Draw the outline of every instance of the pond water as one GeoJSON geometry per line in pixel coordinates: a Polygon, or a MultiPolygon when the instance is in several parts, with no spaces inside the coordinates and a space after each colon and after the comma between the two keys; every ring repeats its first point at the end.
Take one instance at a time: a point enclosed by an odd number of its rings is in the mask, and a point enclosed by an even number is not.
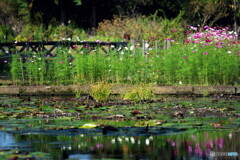
{"type": "Polygon", "coordinates": [[[6,97],[0,97],[0,160],[11,159],[18,157],[24,159],[49,160],[81,160],[104,159],[155,159],[172,159],[176,160],[187,159],[191,160],[200,159],[212,160],[217,159],[229,159],[238,160],[240,152],[240,138],[239,99],[215,101],[210,100],[173,102],[157,103],[158,104],[118,105],[104,106],[97,108],[91,108],[84,106],[80,106],[75,100],[56,98],[27,98],[22,99],[15,97],[6,97]],[[133,111],[143,112],[139,115],[132,115],[133,111]],[[107,133],[103,131],[108,126],[107,133]]]}
{"type": "MultiPolygon", "coordinates": [[[[90,134],[82,134],[81,131],[66,130],[62,131],[30,132],[0,132],[0,150],[17,149],[23,152],[41,152],[50,154],[42,159],[54,159],[58,160],[65,159],[73,160],[110,159],[181,159],[215,159],[209,154],[215,152],[235,152],[239,153],[240,149],[240,132],[212,131],[205,131],[193,133],[177,133],[171,132],[162,135],[134,136],[104,136],[95,131],[91,131],[90,134]]],[[[238,159],[235,155],[232,159],[238,159]]]]}

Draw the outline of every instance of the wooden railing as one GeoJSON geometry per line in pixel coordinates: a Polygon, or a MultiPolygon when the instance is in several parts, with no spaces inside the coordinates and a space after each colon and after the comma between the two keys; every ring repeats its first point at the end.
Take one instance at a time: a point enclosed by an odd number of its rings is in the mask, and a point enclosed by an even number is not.
{"type": "Polygon", "coordinates": [[[116,48],[127,46],[127,42],[84,42],[63,41],[41,41],[39,42],[26,42],[0,43],[0,55],[11,55],[17,53],[21,53],[25,51],[29,51],[38,52],[45,51],[46,53],[46,55],[52,55],[52,51],[58,47],[62,46],[66,47],[70,47],[74,48],[74,46],[80,46],[84,47],[87,46],[91,48],[93,48],[99,46],[106,46],[110,47],[113,46],[116,48]]]}

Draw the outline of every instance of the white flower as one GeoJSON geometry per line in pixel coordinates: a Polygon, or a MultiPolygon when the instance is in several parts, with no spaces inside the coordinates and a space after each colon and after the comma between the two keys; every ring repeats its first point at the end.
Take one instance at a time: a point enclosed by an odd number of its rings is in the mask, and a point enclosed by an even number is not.
{"type": "Polygon", "coordinates": [[[128,51],[128,47],[124,47],[126,51],[127,49],[128,51]]]}
{"type": "Polygon", "coordinates": [[[141,141],[139,139],[138,142],[139,146],[141,143],[141,141]]]}
{"type": "Polygon", "coordinates": [[[130,50],[133,50],[134,48],[134,46],[130,46],[130,50]]]}
{"type": "Polygon", "coordinates": [[[182,84],[182,81],[179,81],[179,84],[182,84]]]}
{"type": "Polygon", "coordinates": [[[149,44],[147,43],[145,43],[145,48],[148,48],[149,46],[149,44]]]}
{"type": "Polygon", "coordinates": [[[112,139],[111,142],[113,144],[115,144],[116,140],[114,139],[112,139]]]}
{"type": "Polygon", "coordinates": [[[148,146],[150,144],[150,140],[147,138],[145,141],[146,145],[148,146]]]}
{"type": "Polygon", "coordinates": [[[130,139],[132,144],[136,143],[135,142],[135,140],[132,136],[130,139]]]}
{"type": "Polygon", "coordinates": [[[41,70],[41,68],[38,68],[38,70],[41,70]]]}
{"type": "Polygon", "coordinates": [[[119,51],[123,48],[120,47],[116,50],[119,51]]]}
{"type": "Polygon", "coordinates": [[[124,53],[122,50],[121,54],[123,55],[124,53]]]}

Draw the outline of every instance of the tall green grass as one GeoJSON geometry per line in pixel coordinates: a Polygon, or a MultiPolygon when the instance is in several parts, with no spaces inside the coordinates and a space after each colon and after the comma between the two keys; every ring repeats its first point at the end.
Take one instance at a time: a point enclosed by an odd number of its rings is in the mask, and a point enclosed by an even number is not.
{"type": "Polygon", "coordinates": [[[175,43],[167,50],[156,49],[150,50],[146,53],[142,53],[141,48],[135,47],[128,47],[121,50],[112,48],[106,53],[103,52],[100,47],[90,51],[89,48],[75,49],[59,48],[55,57],[45,57],[43,53],[27,53],[28,57],[21,57],[18,55],[14,55],[10,64],[12,78],[15,83],[23,83],[40,85],[45,84],[58,85],[81,84],[92,84],[98,82],[102,82],[124,84],[147,84],[170,85],[220,85],[239,84],[239,75],[240,71],[238,50],[237,46],[229,48],[225,47],[221,48],[211,45],[183,44],[179,44],[175,43]]]}

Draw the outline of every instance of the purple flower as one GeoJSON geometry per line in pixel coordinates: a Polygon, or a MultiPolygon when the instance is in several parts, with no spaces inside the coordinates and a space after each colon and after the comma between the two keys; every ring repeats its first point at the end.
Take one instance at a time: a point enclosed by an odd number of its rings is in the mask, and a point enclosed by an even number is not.
{"type": "Polygon", "coordinates": [[[204,52],[204,55],[208,55],[208,52],[204,52]]]}
{"type": "Polygon", "coordinates": [[[184,57],[184,59],[187,59],[189,57],[184,57]]]}

